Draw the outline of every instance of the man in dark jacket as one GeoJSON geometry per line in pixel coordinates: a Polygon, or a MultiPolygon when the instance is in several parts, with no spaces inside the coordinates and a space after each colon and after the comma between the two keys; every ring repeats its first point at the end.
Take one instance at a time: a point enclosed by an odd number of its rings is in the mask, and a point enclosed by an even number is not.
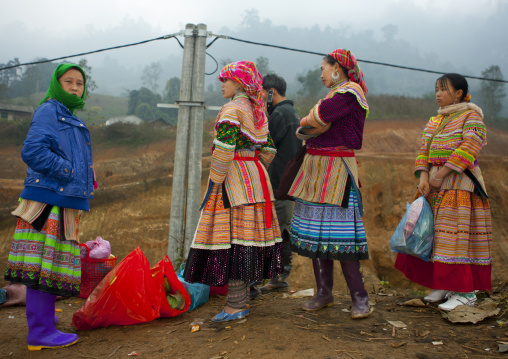
{"type": "MultiPolygon", "coordinates": [[[[300,119],[296,111],[293,106],[293,101],[286,99],[285,95],[287,86],[284,79],[274,74],[269,74],[263,77],[263,98],[267,106],[269,131],[276,147],[277,153],[268,170],[269,177],[273,188],[274,193],[277,191],[283,172],[289,160],[291,160],[302,146],[302,142],[296,137],[295,132],[299,125],[300,119]]],[[[286,291],[290,288],[286,280],[290,273],[291,267],[292,254],[289,241],[290,235],[291,221],[293,210],[293,201],[287,201],[275,200],[275,206],[283,240],[282,251],[284,271],[281,275],[276,278],[270,280],[267,284],[260,288],[262,293],[266,293],[274,291],[286,291]]]]}

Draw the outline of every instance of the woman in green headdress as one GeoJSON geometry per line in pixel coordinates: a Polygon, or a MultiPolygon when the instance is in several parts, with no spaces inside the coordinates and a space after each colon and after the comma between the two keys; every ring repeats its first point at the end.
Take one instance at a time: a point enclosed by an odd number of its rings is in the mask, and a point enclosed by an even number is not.
{"type": "Polygon", "coordinates": [[[27,285],[26,310],[28,325],[28,350],[65,347],[76,343],[78,338],[76,334],[63,333],[55,329],[55,296],[77,297],[80,292],[81,268],[78,231],[79,220],[83,211],[90,211],[89,199],[93,198],[93,191],[96,186],[92,157],[90,135],[85,123],[76,116],[75,110],[83,108],[86,91],[86,77],[84,72],[79,66],[72,64],[61,64],[55,70],[46,96],[34,113],[31,125],[23,145],[21,155],[28,168],[23,190],[20,195],[19,206],[11,213],[17,217],[17,224],[5,274],[5,281],[27,285]]]}

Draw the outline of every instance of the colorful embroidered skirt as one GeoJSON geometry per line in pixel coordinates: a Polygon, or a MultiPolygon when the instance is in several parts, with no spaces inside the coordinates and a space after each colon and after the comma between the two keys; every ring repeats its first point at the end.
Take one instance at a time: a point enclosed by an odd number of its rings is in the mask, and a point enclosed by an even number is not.
{"type": "Polygon", "coordinates": [[[414,282],[429,288],[462,292],[469,292],[475,290],[491,290],[491,253],[492,227],[489,200],[476,194],[461,190],[442,190],[431,192],[428,198],[434,213],[435,223],[435,232],[433,252],[430,262],[425,262],[413,256],[398,254],[395,265],[407,278],[414,282]]]}
{"type": "MultiPolygon", "coordinates": [[[[5,280],[16,283],[21,283],[45,292],[61,296],[78,296],[80,292],[81,266],[79,246],[76,241],[60,241],[61,225],[59,219],[60,208],[54,205],[46,222],[40,232],[35,230],[29,223],[18,217],[17,224],[8,259],[7,269],[5,273],[5,280]]],[[[78,215],[75,220],[80,220],[78,215]]]]}
{"type": "Polygon", "coordinates": [[[369,259],[365,230],[359,210],[357,194],[353,187],[349,196],[348,209],[335,205],[307,202],[296,198],[291,231],[291,238],[292,250],[300,255],[312,258],[342,260],[347,261],[369,259]]]}
{"type": "Polygon", "coordinates": [[[227,284],[229,280],[240,280],[247,283],[273,278],[283,272],[281,253],[282,240],[274,206],[272,202],[272,228],[265,228],[265,203],[260,203],[224,208],[222,186],[214,184],[205,206],[202,211],[197,230],[187,260],[184,277],[187,282],[196,282],[216,286],[227,284]]]}

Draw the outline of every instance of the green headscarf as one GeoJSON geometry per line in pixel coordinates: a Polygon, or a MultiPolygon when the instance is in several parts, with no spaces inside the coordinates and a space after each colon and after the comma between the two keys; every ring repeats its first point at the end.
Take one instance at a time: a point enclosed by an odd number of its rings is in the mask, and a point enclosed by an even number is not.
{"type": "Polygon", "coordinates": [[[74,64],[66,64],[60,64],[55,70],[51,78],[50,86],[46,93],[46,97],[41,101],[39,105],[43,104],[48,98],[54,99],[60,102],[65,105],[73,114],[76,109],[82,109],[86,103],[82,100],[86,97],[86,76],[83,70],[78,66],[74,64]],[[75,68],[81,72],[83,76],[84,82],[84,90],[81,98],[75,95],[72,95],[64,90],[58,80],[61,76],[71,68],[75,68]]]}

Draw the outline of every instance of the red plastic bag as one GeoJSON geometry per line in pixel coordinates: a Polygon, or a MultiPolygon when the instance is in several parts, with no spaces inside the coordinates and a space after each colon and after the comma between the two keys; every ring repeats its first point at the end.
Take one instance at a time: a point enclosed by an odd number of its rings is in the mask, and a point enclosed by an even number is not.
{"type": "Polygon", "coordinates": [[[158,288],[160,288],[161,303],[160,310],[160,317],[174,317],[188,311],[191,304],[191,300],[190,296],[183,285],[177,277],[172,264],[167,254],[161,261],[151,268],[152,276],[158,288]],[[165,290],[162,284],[165,276],[167,278],[171,287],[171,293],[175,294],[178,290],[185,299],[185,306],[180,310],[171,308],[166,298],[165,290]]]}
{"type": "Polygon", "coordinates": [[[112,325],[128,325],[151,321],[160,316],[161,302],[161,290],[152,277],[148,261],[139,246],[128,255],[112,270],[108,273],[91,294],[83,306],[73,316],[72,325],[78,329],[85,330],[112,325]]]}

